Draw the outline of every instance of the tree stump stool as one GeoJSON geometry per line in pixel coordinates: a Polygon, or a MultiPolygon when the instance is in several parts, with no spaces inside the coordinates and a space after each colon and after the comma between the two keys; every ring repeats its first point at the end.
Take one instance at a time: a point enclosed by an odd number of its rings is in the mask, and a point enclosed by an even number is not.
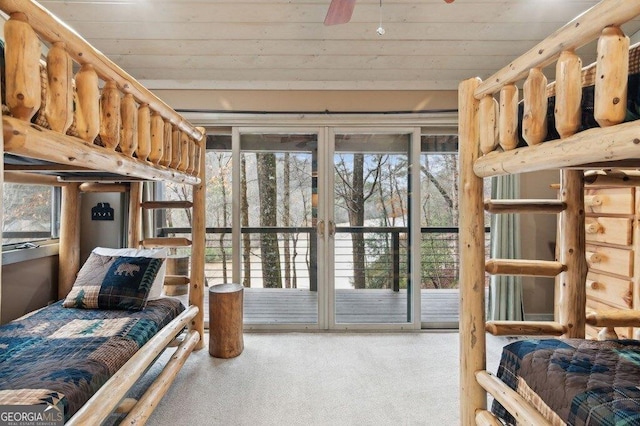
{"type": "Polygon", "coordinates": [[[243,337],[243,286],[239,284],[221,284],[209,287],[209,352],[211,356],[218,358],[230,358],[235,357],[241,354],[244,348],[243,337]]]}

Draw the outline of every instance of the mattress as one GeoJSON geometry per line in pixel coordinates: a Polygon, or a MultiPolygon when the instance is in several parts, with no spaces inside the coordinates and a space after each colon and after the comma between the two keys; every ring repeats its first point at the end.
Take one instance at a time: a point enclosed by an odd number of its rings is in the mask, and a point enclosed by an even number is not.
{"type": "MultiPolygon", "coordinates": [[[[497,376],[532,404],[554,425],[640,425],[640,340],[626,340],[596,341],[580,339],[547,339],[543,340],[524,340],[512,343],[504,347],[497,376]]],[[[510,425],[515,424],[515,419],[495,400],[491,411],[510,425]]]]}
{"type": "Polygon", "coordinates": [[[24,316],[0,327],[0,405],[28,405],[45,404],[63,412],[67,421],[129,358],[161,329],[184,310],[183,305],[175,299],[165,298],[148,302],[147,307],[141,311],[98,310],[63,308],[61,301],[24,316]]]}

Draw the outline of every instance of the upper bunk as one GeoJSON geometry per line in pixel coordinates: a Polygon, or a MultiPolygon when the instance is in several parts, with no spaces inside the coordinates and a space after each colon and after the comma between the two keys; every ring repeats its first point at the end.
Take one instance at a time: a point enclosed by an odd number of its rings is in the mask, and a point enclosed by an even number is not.
{"type": "MultiPolygon", "coordinates": [[[[627,121],[627,93],[629,72],[640,73],[640,60],[629,62],[629,39],[619,27],[640,15],[640,1],[618,0],[604,0],[599,3],[564,26],[484,81],[474,78],[462,82],[459,89],[460,140],[476,141],[481,149],[473,163],[474,173],[479,177],[485,177],[550,169],[569,168],[586,169],[633,168],[640,167],[640,122],[627,121]],[[575,50],[597,38],[597,62],[585,68],[575,50]],[[548,84],[542,69],[555,63],[556,82],[548,84]],[[589,126],[582,121],[583,109],[593,107],[593,128],[583,129],[589,126]],[[583,88],[591,85],[595,86],[587,104],[583,97],[583,88]],[[519,100],[520,91],[515,85],[523,80],[523,101],[519,100]]],[[[634,47],[635,57],[640,57],[640,48],[634,47]]]]}
{"type": "Polygon", "coordinates": [[[200,183],[200,158],[204,150],[204,129],[197,128],[90,44],[73,30],[33,0],[0,0],[0,8],[9,18],[4,25],[4,56],[2,90],[4,157],[4,168],[7,181],[29,181],[29,176],[38,175],[33,181],[96,180],[130,181],[141,180],[160,180],[195,185],[200,183]]]}

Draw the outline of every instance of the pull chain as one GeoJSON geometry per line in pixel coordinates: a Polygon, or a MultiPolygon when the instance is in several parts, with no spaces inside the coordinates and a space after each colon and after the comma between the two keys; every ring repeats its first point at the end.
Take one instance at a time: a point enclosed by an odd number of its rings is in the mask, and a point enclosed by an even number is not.
{"type": "Polygon", "coordinates": [[[379,26],[376,31],[379,36],[381,36],[385,34],[385,30],[382,25],[382,0],[380,0],[379,7],[379,26]]]}

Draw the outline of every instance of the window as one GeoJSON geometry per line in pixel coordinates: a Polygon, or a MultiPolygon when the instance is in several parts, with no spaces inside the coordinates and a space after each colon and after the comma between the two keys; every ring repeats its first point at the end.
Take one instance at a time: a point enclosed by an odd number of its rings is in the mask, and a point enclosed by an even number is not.
{"type": "Polygon", "coordinates": [[[48,186],[5,183],[3,187],[3,212],[4,216],[3,229],[3,246],[20,244],[22,243],[57,238],[59,229],[60,196],[60,188],[48,186]]]}

